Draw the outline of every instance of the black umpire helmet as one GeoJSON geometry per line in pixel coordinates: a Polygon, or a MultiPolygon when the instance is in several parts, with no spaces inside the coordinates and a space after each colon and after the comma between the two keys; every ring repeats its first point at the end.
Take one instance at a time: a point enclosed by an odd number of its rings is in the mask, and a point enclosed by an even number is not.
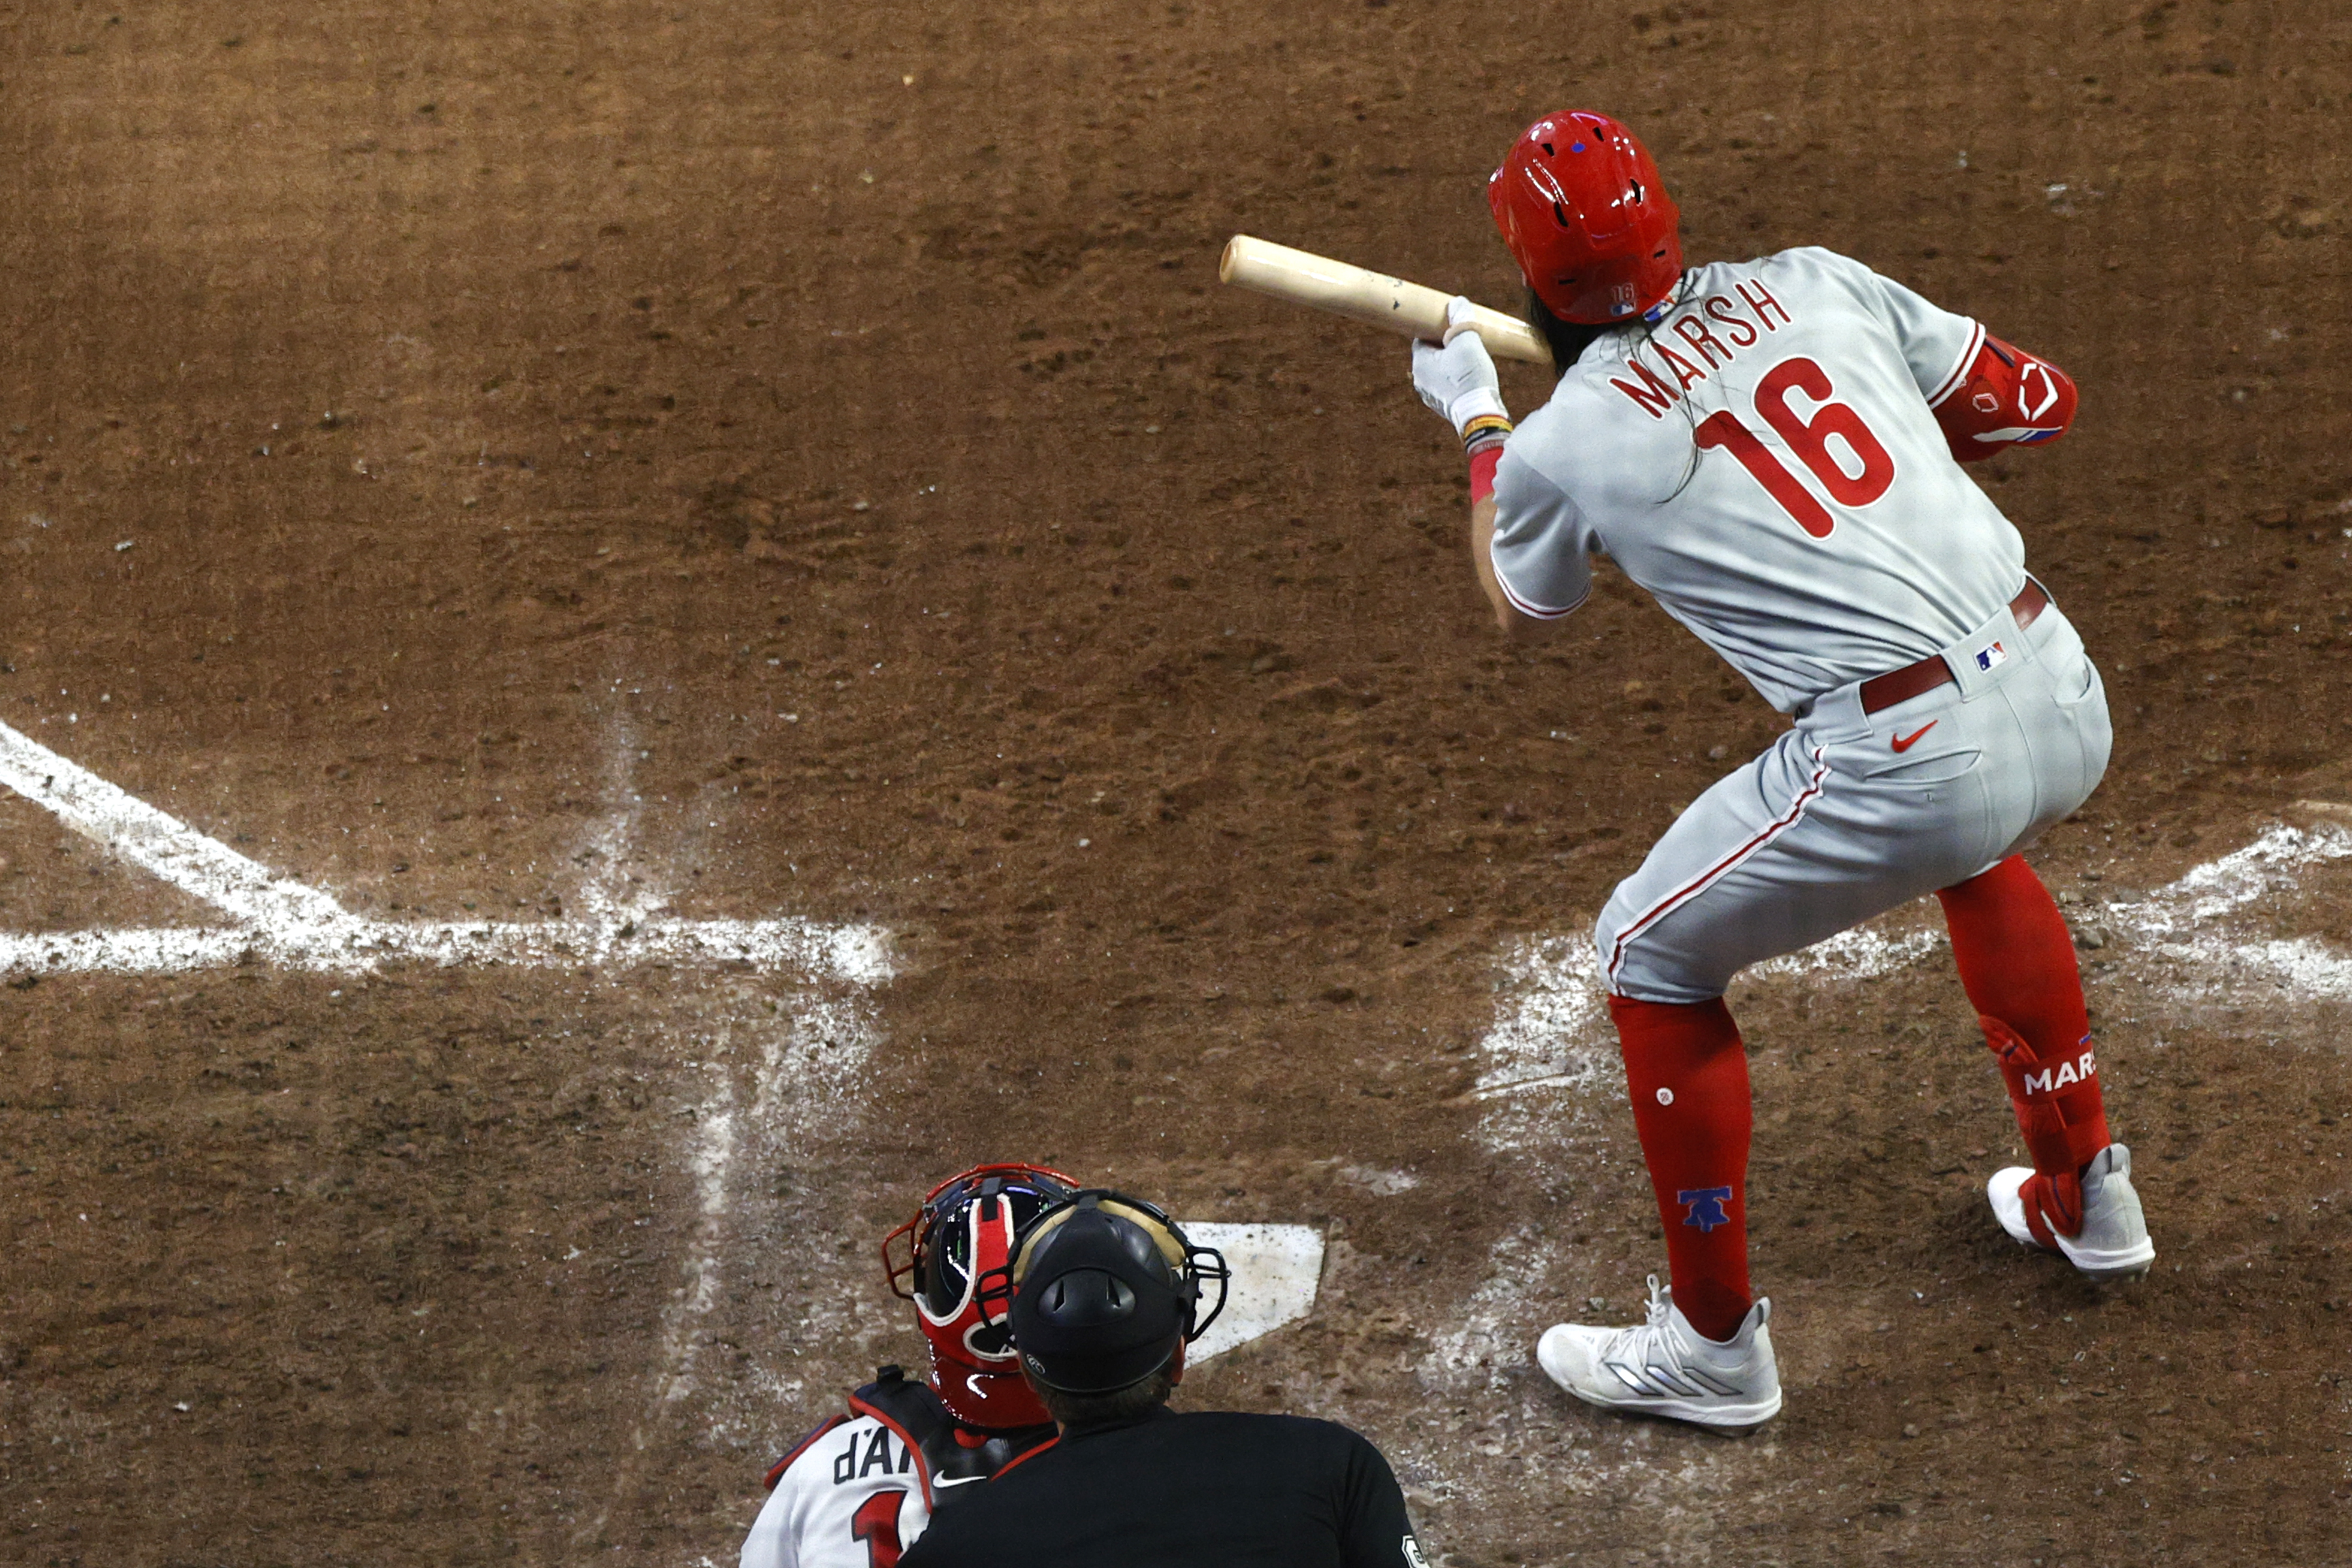
{"type": "Polygon", "coordinates": [[[1083,1395],[1111,1394],[1139,1383],[1169,1366],[1180,1345],[1199,1338],[1223,1309],[1229,1271],[1216,1250],[1193,1246],[1171,1219],[1153,1205],[1106,1189],[1087,1189],[1037,1215],[1024,1229],[1010,1263],[982,1278],[975,1296],[984,1316],[1007,1308],[1014,1348],[1026,1373],[1035,1383],[1060,1393],[1083,1395]],[[1201,1305],[1203,1283],[1215,1282],[1216,1299],[1204,1314],[1201,1305]]]}

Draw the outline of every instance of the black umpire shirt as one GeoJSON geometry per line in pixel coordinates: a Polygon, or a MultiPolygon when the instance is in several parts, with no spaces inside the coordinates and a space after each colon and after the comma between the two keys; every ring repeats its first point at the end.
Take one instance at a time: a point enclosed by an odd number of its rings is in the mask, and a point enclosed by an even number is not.
{"type": "Polygon", "coordinates": [[[934,1512],[924,1534],[900,1558],[901,1568],[1118,1568],[1260,1564],[1286,1568],[1423,1568],[1398,1482],[1383,1456],[1362,1436],[1334,1423],[1295,1416],[1230,1413],[1174,1413],[1162,1406],[1128,1423],[1068,1431],[934,1512]]]}

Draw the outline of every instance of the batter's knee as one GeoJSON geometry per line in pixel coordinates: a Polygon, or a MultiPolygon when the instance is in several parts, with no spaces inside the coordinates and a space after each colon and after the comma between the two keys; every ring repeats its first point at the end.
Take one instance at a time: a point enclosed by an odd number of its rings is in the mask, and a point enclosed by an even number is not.
{"type": "Polygon", "coordinates": [[[1674,951],[1672,944],[1656,940],[1649,930],[1634,928],[1642,914],[1622,882],[1595,922],[1594,935],[1597,966],[1604,989],[1611,994],[1645,1002],[1690,1005],[1713,1000],[1722,995],[1722,985],[1710,975],[1700,973],[1674,951]]]}
{"type": "Polygon", "coordinates": [[[1593,930],[1597,971],[1605,990],[1616,994],[1612,968],[1621,936],[1630,917],[1626,911],[1625,884],[1620,883],[1596,921],[1593,930]]]}

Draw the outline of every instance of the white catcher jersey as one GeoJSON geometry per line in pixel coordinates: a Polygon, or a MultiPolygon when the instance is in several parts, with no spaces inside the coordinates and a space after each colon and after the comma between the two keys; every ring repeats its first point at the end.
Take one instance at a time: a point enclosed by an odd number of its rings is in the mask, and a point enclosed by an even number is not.
{"type": "Polygon", "coordinates": [[[741,1548],[740,1568],[890,1568],[928,1526],[929,1517],[929,1479],[922,1456],[880,1419],[865,1414],[835,1417],[807,1438],[777,1467],[781,1473],[741,1548]]]}
{"type": "Polygon", "coordinates": [[[1553,619],[1577,608],[1591,590],[1590,553],[1601,552],[1786,713],[1842,685],[1906,666],[1956,643],[2018,593],[2025,581],[2021,536],[1953,458],[1931,406],[1961,383],[1984,340],[1983,329],[1840,254],[1808,247],[1686,272],[1671,310],[1654,329],[1636,324],[1601,335],[1561,378],[1551,398],[1508,437],[1496,477],[1495,574],[1512,604],[1528,616],[1553,619]]]}

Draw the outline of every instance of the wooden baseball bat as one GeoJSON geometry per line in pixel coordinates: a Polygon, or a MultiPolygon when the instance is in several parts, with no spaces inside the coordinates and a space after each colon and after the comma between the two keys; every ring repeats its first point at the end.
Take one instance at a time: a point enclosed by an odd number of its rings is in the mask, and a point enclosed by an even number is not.
{"type": "MultiPolygon", "coordinates": [[[[1444,339],[1449,295],[1427,287],[1244,235],[1234,235],[1223,252],[1219,270],[1221,281],[1331,311],[1407,335],[1434,342],[1444,339]]],[[[1549,365],[1552,357],[1542,337],[1522,320],[1479,305],[1473,326],[1495,357],[1549,365]]]]}

